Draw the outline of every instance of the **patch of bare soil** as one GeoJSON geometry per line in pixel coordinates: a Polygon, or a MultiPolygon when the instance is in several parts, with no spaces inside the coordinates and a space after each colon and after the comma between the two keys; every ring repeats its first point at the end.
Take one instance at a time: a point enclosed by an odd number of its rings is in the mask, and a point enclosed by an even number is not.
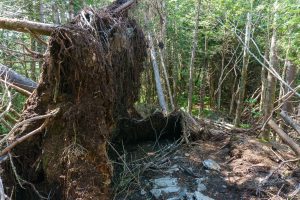
{"type": "Polygon", "coordinates": [[[179,140],[166,139],[158,141],[149,141],[142,144],[130,145],[126,145],[115,160],[114,195],[114,199],[130,199],[134,200],[141,199],[197,199],[208,200],[213,199],[217,200],[254,199],[300,199],[299,185],[300,181],[299,162],[294,162],[293,155],[285,145],[275,143],[271,144],[261,143],[251,132],[244,132],[236,133],[236,130],[227,130],[221,127],[217,127],[209,123],[202,121],[201,125],[203,129],[210,137],[192,142],[188,145],[183,143],[184,140],[179,140]],[[219,171],[204,167],[203,162],[209,159],[221,167],[219,171]]]}

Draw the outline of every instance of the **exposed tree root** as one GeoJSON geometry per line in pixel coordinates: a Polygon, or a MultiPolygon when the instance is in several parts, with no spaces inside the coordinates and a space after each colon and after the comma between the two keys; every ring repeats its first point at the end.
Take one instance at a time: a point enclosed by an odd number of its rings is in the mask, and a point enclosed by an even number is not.
{"type": "MultiPolygon", "coordinates": [[[[49,196],[53,199],[110,199],[110,187],[112,172],[112,168],[106,152],[107,144],[118,117],[129,117],[128,110],[133,108],[133,103],[137,100],[140,83],[140,75],[143,69],[143,62],[145,57],[146,47],[145,40],[142,32],[133,20],[113,12],[109,8],[96,12],[91,9],[84,10],[69,24],[55,29],[51,36],[39,85],[27,101],[21,117],[22,121],[37,115],[44,115],[47,111],[59,108],[60,112],[43,127],[45,131],[39,136],[33,137],[16,146],[12,153],[16,156],[14,161],[18,175],[23,179],[36,185],[38,190],[45,196],[49,196]]],[[[30,188],[21,188],[14,179],[10,167],[6,166],[5,185],[17,188],[15,196],[22,196],[22,199],[39,199],[30,188]]],[[[16,131],[22,136],[36,129],[41,126],[42,120],[24,124],[16,131]]]]}

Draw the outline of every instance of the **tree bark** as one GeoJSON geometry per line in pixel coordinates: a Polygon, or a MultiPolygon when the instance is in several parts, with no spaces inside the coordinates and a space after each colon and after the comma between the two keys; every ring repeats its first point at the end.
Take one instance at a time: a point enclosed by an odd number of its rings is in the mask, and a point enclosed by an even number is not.
{"type": "Polygon", "coordinates": [[[198,32],[199,30],[198,25],[199,27],[200,9],[201,1],[199,0],[197,2],[196,16],[195,19],[195,27],[194,32],[193,45],[191,55],[189,71],[189,81],[188,100],[188,113],[191,114],[192,110],[193,103],[192,100],[193,95],[194,79],[193,80],[194,72],[194,66],[196,51],[198,44],[198,32]]]}
{"type": "Polygon", "coordinates": [[[245,93],[246,85],[247,81],[247,77],[249,60],[249,46],[251,30],[251,24],[252,18],[251,13],[247,13],[246,33],[245,34],[245,42],[243,58],[243,65],[240,83],[239,89],[240,87],[237,103],[236,110],[236,114],[234,123],[237,128],[240,125],[241,115],[243,109],[245,93]]]}

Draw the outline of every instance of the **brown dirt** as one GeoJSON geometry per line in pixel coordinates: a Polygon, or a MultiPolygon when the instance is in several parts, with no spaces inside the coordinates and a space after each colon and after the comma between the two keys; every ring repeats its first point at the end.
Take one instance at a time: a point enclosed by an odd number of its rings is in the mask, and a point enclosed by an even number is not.
{"type": "MultiPolygon", "coordinates": [[[[294,155],[285,145],[275,143],[271,144],[260,142],[253,133],[253,131],[238,133],[236,130],[230,131],[202,120],[200,123],[203,129],[207,134],[206,139],[197,140],[188,145],[187,144],[176,146],[174,140],[166,139],[152,142],[150,141],[134,145],[125,146],[123,153],[119,153],[123,159],[117,158],[117,166],[123,166],[115,174],[114,184],[115,186],[115,199],[129,199],[133,200],[142,199],[155,199],[150,192],[152,188],[148,180],[168,176],[167,172],[172,166],[176,165],[180,170],[171,176],[179,179],[182,187],[186,187],[192,191],[195,186],[195,178],[205,178],[204,184],[208,189],[202,193],[216,200],[261,199],[287,199],[295,190],[299,183],[300,178],[297,170],[299,167],[299,162],[290,162],[283,165],[280,169],[276,170],[282,161],[292,159],[294,155]],[[217,162],[221,167],[221,172],[206,170],[201,163],[206,159],[211,159],[217,162]],[[272,173],[268,179],[265,178],[272,173]],[[141,194],[141,191],[145,191],[145,193],[141,194]],[[265,180],[264,184],[261,183],[265,180]]],[[[300,199],[300,193],[292,198],[295,199],[300,199]]],[[[162,196],[161,199],[171,198],[169,196],[162,196]]],[[[178,198],[182,195],[178,193],[178,198]]]]}

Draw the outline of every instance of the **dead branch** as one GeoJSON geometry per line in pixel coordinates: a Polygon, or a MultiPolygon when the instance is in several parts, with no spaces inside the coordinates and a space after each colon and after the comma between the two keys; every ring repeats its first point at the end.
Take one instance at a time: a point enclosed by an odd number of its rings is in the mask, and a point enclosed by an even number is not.
{"type": "Polygon", "coordinates": [[[5,29],[10,30],[27,33],[29,32],[28,30],[33,33],[43,35],[47,35],[49,36],[52,32],[54,30],[59,26],[57,25],[50,24],[35,22],[26,20],[12,19],[8,18],[0,17],[0,29],[5,29]]]}
{"type": "Polygon", "coordinates": [[[114,10],[113,9],[113,13],[118,14],[116,13],[124,12],[124,11],[129,9],[135,2],[136,4],[136,0],[131,0],[127,2],[118,7],[114,10]]]}
{"type": "Polygon", "coordinates": [[[28,29],[27,29],[30,34],[36,39],[36,41],[45,46],[48,46],[48,43],[44,41],[44,40],[39,37],[39,35],[38,35],[33,32],[32,32],[28,29]]]}
{"type": "Polygon", "coordinates": [[[288,196],[290,197],[288,198],[293,199],[293,197],[297,195],[300,191],[300,183],[299,183],[295,190],[288,196]]]}
{"type": "Polygon", "coordinates": [[[2,100],[2,102],[5,102],[5,94],[7,93],[8,100],[9,100],[7,104],[6,109],[1,113],[0,114],[0,119],[6,114],[8,113],[12,105],[12,97],[7,85],[6,83],[5,85],[5,89],[4,94],[2,100]]]}
{"type": "Polygon", "coordinates": [[[44,55],[43,54],[32,50],[28,48],[25,44],[20,42],[16,42],[16,43],[21,45],[21,46],[25,48],[25,50],[30,54],[27,54],[33,57],[33,58],[40,59],[44,58],[44,55]]]}
{"type": "Polygon", "coordinates": [[[300,161],[300,158],[296,158],[298,159],[286,160],[281,162],[278,166],[279,167],[277,167],[272,171],[261,181],[260,180],[259,187],[260,188],[265,185],[271,176],[280,169],[283,165],[288,163],[291,162],[296,162],[300,161]]]}
{"type": "MultiPolygon", "coordinates": [[[[46,125],[46,122],[44,122],[40,127],[31,132],[26,135],[16,139],[13,143],[8,146],[3,150],[1,151],[0,156],[0,157],[8,153],[16,146],[29,138],[42,131],[46,125]]],[[[52,116],[56,115],[52,113],[51,116],[52,116]]]]}
{"type": "Polygon", "coordinates": [[[280,115],[285,122],[289,125],[296,131],[297,131],[298,134],[300,134],[300,126],[289,117],[286,112],[282,111],[281,110],[280,115]]]}
{"type": "Polygon", "coordinates": [[[25,96],[27,96],[27,97],[31,95],[31,94],[30,92],[15,85],[11,83],[7,82],[4,80],[3,81],[0,77],[0,82],[7,84],[7,86],[14,89],[18,92],[25,96]]]}
{"type": "Polygon", "coordinates": [[[291,138],[276,124],[273,119],[270,119],[268,122],[268,124],[279,136],[296,154],[298,156],[300,156],[300,148],[298,144],[291,138]]]}
{"type": "Polygon", "coordinates": [[[28,123],[31,122],[42,119],[48,118],[55,115],[59,112],[59,108],[58,108],[54,110],[53,110],[49,113],[44,115],[36,116],[25,120],[16,124],[11,130],[4,138],[0,140],[0,146],[5,141],[11,136],[15,133],[16,129],[23,125],[28,123]]]}

